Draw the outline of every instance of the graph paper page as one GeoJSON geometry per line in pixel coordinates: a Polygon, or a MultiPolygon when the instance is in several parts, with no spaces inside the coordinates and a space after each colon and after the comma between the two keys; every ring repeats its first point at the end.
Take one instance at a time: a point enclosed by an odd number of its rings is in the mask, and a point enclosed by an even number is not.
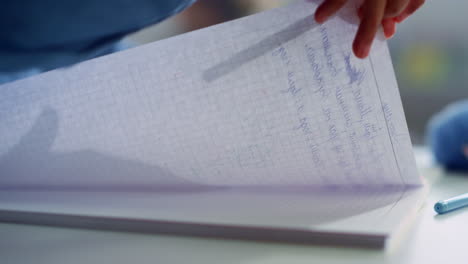
{"type": "Polygon", "coordinates": [[[387,46],[382,34],[376,39],[370,57],[361,61],[351,54],[351,44],[357,28],[354,8],[346,8],[323,26],[312,20],[317,3],[299,1],[294,4],[82,63],[66,69],[56,70],[27,79],[0,86],[0,187],[5,188],[82,188],[139,190],[147,188],[164,191],[168,188],[201,188],[207,186],[304,186],[420,185],[421,181],[416,170],[409,135],[387,46]]]}

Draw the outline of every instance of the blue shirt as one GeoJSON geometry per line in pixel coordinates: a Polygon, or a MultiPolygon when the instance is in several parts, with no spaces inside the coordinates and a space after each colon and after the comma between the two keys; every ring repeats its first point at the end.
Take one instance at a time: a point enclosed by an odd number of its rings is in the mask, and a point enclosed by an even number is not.
{"type": "Polygon", "coordinates": [[[69,65],[98,56],[110,53],[120,48],[116,45],[125,35],[139,30],[149,25],[157,23],[183,10],[192,4],[196,0],[40,0],[3,0],[0,6],[0,83],[16,79],[39,72],[69,65]]]}

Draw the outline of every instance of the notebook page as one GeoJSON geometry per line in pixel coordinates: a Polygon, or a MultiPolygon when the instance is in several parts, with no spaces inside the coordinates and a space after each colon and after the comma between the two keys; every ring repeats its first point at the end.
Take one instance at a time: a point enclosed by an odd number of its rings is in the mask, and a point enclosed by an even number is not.
{"type": "Polygon", "coordinates": [[[20,81],[0,86],[0,172],[0,186],[5,189],[18,188],[124,190],[165,190],[169,186],[188,189],[203,186],[306,186],[419,185],[421,181],[416,170],[410,140],[386,43],[380,34],[368,59],[358,61],[351,53],[351,43],[357,28],[353,9],[349,7],[324,25],[315,24],[312,16],[317,4],[312,2],[299,1],[292,5],[85,62],[63,70],[58,70],[20,81]]]}

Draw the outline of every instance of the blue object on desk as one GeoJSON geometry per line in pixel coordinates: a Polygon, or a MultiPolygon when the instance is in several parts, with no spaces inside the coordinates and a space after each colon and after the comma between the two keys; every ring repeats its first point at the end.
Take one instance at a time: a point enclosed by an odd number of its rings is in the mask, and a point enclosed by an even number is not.
{"type": "Polygon", "coordinates": [[[437,213],[441,214],[449,212],[458,209],[462,207],[468,206],[468,193],[466,194],[460,195],[449,199],[440,201],[438,202],[434,205],[434,209],[437,213]]]}
{"type": "Polygon", "coordinates": [[[446,169],[460,171],[468,171],[468,159],[463,149],[468,146],[468,100],[464,100],[450,105],[434,117],[429,123],[427,137],[428,135],[428,142],[434,154],[436,161],[446,169]]]}

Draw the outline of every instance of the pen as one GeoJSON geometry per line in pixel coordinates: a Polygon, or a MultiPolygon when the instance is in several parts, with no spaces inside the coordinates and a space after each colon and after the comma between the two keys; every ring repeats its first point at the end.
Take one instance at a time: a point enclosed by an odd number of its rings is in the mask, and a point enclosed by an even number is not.
{"type": "Polygon", "coordinates": [[[468,193],[467,193],[449,199],[438,201],[434,206],[434,210],[439,214],[447,213],[447,212],[458,209],[465,206],[468,206],[468,193]]]}

